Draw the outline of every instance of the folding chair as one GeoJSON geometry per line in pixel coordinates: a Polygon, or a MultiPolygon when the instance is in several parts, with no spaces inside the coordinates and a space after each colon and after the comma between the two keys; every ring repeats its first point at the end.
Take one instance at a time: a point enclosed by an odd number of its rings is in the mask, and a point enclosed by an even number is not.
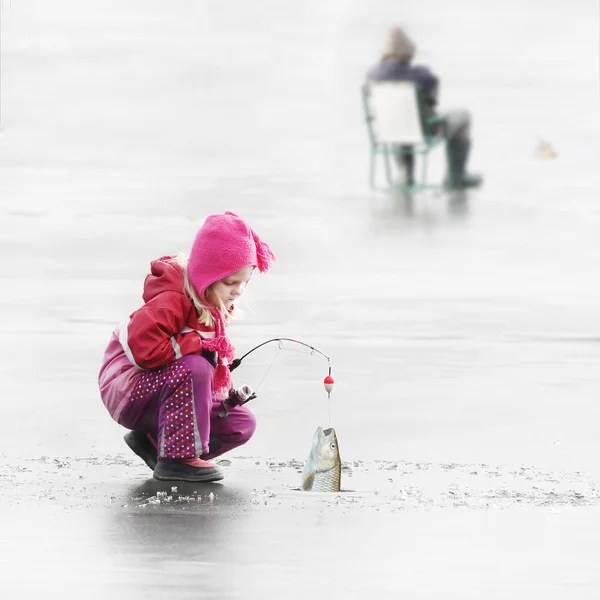
{"type": "Polygon", "coordinates": [[[444,122],[442,117],[427,117],[422,93],[418,85],[412,82],[376,82],[370,81],[362,86],[363,105],[371,149],[369,182],[373,189],[417,190],[427,188],[440,188],[442,185],[427,185],[427,165],[429,152],[442,141],[444,137],[434,134],[434,125],[444,122]],[[394,183],[390,163],[390,154],[395,156],[411,153],[416,157],[421,156],[421,178],[413,184],[402,184],[394,183]],[[388,184],[388,188],[378,188],[376,184],[376,163],[378,155],[383,155],[386,179],[388,184]]]}

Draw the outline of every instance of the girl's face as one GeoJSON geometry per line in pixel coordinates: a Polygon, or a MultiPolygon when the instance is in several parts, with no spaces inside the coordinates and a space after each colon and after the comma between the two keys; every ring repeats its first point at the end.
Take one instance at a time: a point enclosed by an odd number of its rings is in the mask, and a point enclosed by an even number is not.
{"type": "Polygon", "coordinates": [[[254,269],[253,265],[249,265],[212,284],[206,292],[206,298],[212,306],[219,307],[219,299],[228,310],[244,291],[246,286],[250,279],[254,269]]]}

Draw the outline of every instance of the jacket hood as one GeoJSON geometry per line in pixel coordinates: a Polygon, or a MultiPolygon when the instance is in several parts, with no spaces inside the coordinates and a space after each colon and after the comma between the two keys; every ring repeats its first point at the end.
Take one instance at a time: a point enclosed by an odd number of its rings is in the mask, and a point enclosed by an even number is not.
{"type": "Polygon", "coordinates": [[[183,269],[175,262],[173,256],[164,256],[151,262],[151,272],[146,277],[144,283],[143,295],[142,296],[145,303],[151,300],[159,294],[165,291],[172,291],[184,293],[184,276],[183,269]]]}
{"type": "Polygon", "coordinates": [[[390,59],[395,60],[401,63],[410,63],[416,51],[415,44],[404,31],[399,27],[393,27],[388,32],[382,48],[382,59],[390,59]]]}

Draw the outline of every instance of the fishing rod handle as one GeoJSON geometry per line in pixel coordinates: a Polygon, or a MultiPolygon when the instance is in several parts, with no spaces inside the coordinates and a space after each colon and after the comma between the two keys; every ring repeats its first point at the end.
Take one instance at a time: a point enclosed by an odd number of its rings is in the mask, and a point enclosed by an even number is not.
{"type": "Polygon", "coordinates": [[[230,372],[236,369],[241,363],[241,359],[239,357],[238,359],[234,359],[229,367],[230,372]]]}

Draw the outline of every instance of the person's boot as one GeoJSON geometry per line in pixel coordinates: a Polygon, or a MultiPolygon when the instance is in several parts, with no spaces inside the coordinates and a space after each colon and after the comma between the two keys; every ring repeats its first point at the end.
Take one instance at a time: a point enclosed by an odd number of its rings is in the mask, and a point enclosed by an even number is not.
{"type": "Polygon", "coordinates": [[[157,464],[157,448],[156,444],[152,438],[148,433],[140,431],[131,431],[124,436],[124,440],[134,453],[138,455],[148,466],[152,470],[154,470],[157,464]]]}
{"type": "Polygon", "coordinates": [[[197,458],[192,459],[172,460],[160,460],[155,467],[153,477],[158,480],[165,481],[208,482],[218,481],[224,479],[224,473],[216,464],[197,458]]]}
{"type": "Polygon", "coordinates": [[[454,189],[459,189],[472,188],[479,187],[483,182],[483,178],[481,175],[474,173],[463,173],[457,178],[456,178],[452,185],[447,186],[454,189]]]}
{"type": "Polygon", "coordinates": [[[462,138],[457,138],[448,141],[448,146],[447,153],[449,173],[444,182],[445,186],[450,189],[461,189],[481,186],[483,179],[481,175],[466,173],[466,166],[470,151],[471,144],[470,140],[462,138]]]}

